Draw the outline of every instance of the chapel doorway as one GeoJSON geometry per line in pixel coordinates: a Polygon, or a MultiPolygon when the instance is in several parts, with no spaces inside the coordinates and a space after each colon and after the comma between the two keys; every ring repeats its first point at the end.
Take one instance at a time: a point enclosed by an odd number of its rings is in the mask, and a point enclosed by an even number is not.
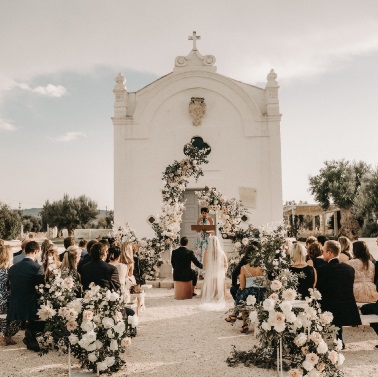
{"type": "MultiPolygon", "coordinates": [[[[185,205],[185,209],[183,213],[182,220],[180,236],[181,237],[187,236],[189,241],[188,248],[191,250],[195,251],[197,233],[191,230],[191,225],[195,225],[197,221],[201,214],[200,213],[201,206],[199,206],[198,202],[198,198],[194,191],[201,191],[201,189],[187,189],[183,194],[183,200],[186,200],[185,205]]],[[[215,214],[209,214],[209,216],[213,218],[215,225],[216,223],[216,219],[215,214]]]]}

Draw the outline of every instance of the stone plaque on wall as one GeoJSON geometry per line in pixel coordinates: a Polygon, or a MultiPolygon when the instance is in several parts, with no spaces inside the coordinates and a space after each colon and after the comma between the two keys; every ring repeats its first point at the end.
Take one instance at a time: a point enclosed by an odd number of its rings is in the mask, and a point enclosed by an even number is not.
{"type": "Polygon", "coordinates": [[[243,187],[239,187],[239,191],[240,199],[242,202],[244,206],[251,208],[256,208],[256,193],[257,193],[255,188],[243,187]]]}

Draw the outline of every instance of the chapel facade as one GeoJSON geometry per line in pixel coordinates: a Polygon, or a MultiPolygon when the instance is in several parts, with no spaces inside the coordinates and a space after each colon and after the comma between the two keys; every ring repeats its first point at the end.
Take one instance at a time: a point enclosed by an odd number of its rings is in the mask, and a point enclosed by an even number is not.
{"type": "Polygon", "coordinates": [[[128,92],[125,84],[126,80],[121,73],[117,75],[113,92],[115,97],[113,122],[114,130],[114,206],[115,224],[124,224],[127,220],[140,238],[154,234],[147,222],[148,216],[157,214],[161,204],[162,173],[168,165],[185,157],[183,151],[184,145],[194,140],[209,146],[212,150],[208,156],[209,163],[203,166],[204,175],[196,182],[190,182],[184,196],[188,200],[183,226],[193,224],[200,213],[193,191],[202,189],[206,186],[214,187],[227,197],[241,199],[250,212],[248,221],[256,226],[282,221],[282,191],[280,126],[281,116],[279,108],[277,75],[271,69],[264,89],[229,78],[217,73],[216,60],[212,55],[202,55],[197,48],[197,36],[195,32],[191,38],[193,46],[188,56],[176,56],[173,71],[136,92],[128,92]]]}

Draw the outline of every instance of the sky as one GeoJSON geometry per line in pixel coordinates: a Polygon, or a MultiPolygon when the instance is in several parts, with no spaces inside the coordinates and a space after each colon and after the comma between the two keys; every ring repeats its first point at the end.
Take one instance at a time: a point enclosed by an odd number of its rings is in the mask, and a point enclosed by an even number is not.
{"type": "Polygon", "coordinates": [[[128,91],[136,91],[173,70],[175,56],[188,55],[193,45],[187,38],[195,30],[202,39],[196,43],[201,54],[216,56],[217,73],[257,86],[265,87],[266,77],[272,67],[278,75],[281,125],[283,200],[315,202],[308,191],[308,176],[317,174],[327,160],[361,160],[377,166],[378,115],[378,0],[232,0],[131,0],[14,0],[0,0],[0,175],[1,179],[0,200],[14,208],[42,207],[46,200],[59,200],[65,192],[71,196],[86,195],[98,202],[99,209],[113,208],[113,128],[112,124],[114,79],[119,71],[124,74],[128,91]]]}

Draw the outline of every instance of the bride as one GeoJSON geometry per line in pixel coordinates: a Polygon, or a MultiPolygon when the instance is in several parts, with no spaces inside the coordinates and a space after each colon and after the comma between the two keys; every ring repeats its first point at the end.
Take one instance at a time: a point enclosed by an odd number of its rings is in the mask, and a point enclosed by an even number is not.
{"type": "Polygon", "coordinates": [[[221,247],[218,238],[215,236],[210,236],[208,247],[203,256],[203,267],[205,274],[202,291],[202,302],[200,306],[201,309],[210,311],[215,310],[224,310],[226,303],[226,290],[225,277],[228,266],[227,256],[221,247]]]}

